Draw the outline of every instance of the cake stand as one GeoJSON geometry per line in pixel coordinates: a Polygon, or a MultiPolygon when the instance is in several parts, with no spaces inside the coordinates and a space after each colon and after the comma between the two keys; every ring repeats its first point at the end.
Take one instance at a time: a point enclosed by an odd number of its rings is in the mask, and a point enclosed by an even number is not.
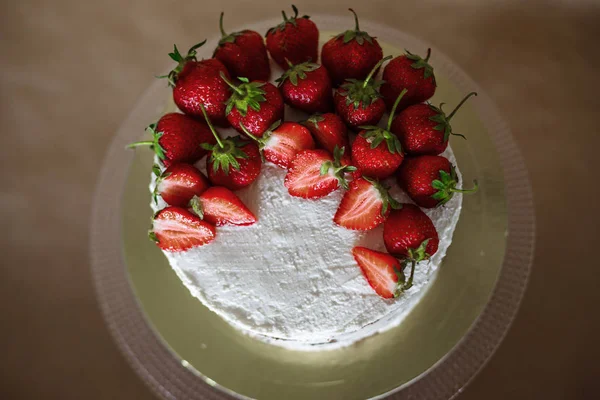
{"type": "MultiPolygon", "coordinates": [[[[92,218],[91,247],[92,271],[102,312],[117,344],[134,369],[156,394],[165,399],[227,399],[231,398],[290,399],[356,399],[389,397],[396,399],[449,399],[458,394],[487,362],[508,330],[524,293],[531,265],[534,239],[534,222],[531,192],[526,169],[505,122],[484,92],[447,57],[434,48],[431,56],[439,87],[432,103],[456,104],[468,91],[480,93],[453,118],[453,125],[468,137],[468,141],[454,140],[452,145],[465,181],[478,177],[481,191],[463,201],[463,209],[452,244],[436,278],[423,299],[400,326],[339,350],[310,352],[292,351],[263,343],[239,333],[193,298],[171,269],[158,248],[147,240],[150,215],[148,186],[152,156],[150,151],[125,151],[125,145],[140,138],[145,126],[158,119],[165,108],[169,92],[164,81],[154,81],[116,133],[104,162],[96,191],[92,218]]],[[[430,45],[392,28],[362,20],[361,27],[379,39],[385,54],[399,55],[405,47],[422,54],[430,45]]],[[[322,40],[347,28],[348,19],[331,16],[314,16],[314,20],[322,30],[322,40]]],[[[263,32],[281,21],[274,19],[243,27],[263,32]]],[[[199,50],[199,58],[208,58],[219,38],[214,38],[199,50]]]]}

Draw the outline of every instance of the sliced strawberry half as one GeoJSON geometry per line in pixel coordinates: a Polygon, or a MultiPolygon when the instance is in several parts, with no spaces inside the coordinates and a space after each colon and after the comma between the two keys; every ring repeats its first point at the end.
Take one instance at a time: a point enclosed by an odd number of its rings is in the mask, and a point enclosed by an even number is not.
{"type": "Polygon", "coordinates": [[[199,196],[195,196],[191,201],[190,204],[194,212],[199,215],[202,219],[217,226],[230,225],[251,225],[258,221],[256,217],[241,200],[241,199],[230,190],[224,187],[219,187],[215,186],[210,188],[199,196]]]}
{"type": "Polygon", "coordinates": [[[293,122],[284,122],[278,121],[266,130],[260,138],[253,135],[247,130],[243,124],[240,125],[245,134],[257,142],[260,150],[265,160],[271,162],[279,167],[287,169],[298,152],[303,150],[314,149],[315,143],[309,130],[301,124],[293,122]]]}
{"type": "Polygon", "coordinates": [[[347,190],[348,184],[345,178],[345,174],[356,170],[355,167],[348,165],[342,165],[340,161],[343,155],[344,149],[336,148],[335,153],[333,158],[326,150],[305,150],[298,153],[292,162],[285,179],[284,183],[290,195],[308,199],[316,199],[326,196],[341,186],[347,190]]]}
{"type": "Polygon", "coordinates": [[[352,249],[352,253],[362,272],[370,285],[375,291],[380,296],[387,299],[397,297],[400,292],[399,289],[404,277],[401,273],[401,266],[399,261],[389,254],[358,246],[352,249]]]}
{"type": "Polygon", "coordinates": [[[396,209],[402,206],[388,194],[388,188],[384,186],[376,180],[364,177],[360,177],[352,181],[348,190],[344,195],[333,220],[337,224],[348,229],[355,230],[369,230],[374,228],[385,221],[392,208],[396,209]]]}
{"type": "Polygon", "coordinates": [[[155,203],[157,200],[159,194],[165,202],[172,206],[186,207],[191,199],[195,196],[202,194],[209,186],[209,182],[205,175],[192,165],[181,163],[170,165],[161,175],[158,165],[153,166],[153,170],[157,177],[156,187],[153,194],[155,203]]]}
{"type": "Polygon", "coordinates": [[[170,206],[163,209],[156,214],[153,221],[153,229],[149,234],[150,239],[154,241],[161,249],[169,251],[184,251],[194,247],[201,246],[214,240],[216,233],[215,227],[207,222],[203,221],[197,216],[185,209],[180,207],[170,206]]]}

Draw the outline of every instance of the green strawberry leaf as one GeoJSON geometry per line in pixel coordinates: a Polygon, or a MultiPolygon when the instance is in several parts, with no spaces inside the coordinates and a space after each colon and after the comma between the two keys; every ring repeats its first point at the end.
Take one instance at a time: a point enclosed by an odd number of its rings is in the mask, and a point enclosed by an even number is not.
{"type": "MultiPolygon", "coordinates": [[[[289,18],[287,17],[286,13],[282,10],[282,14],[284,21],[275,27],[271,28],[267,31],[267,35],[274,33],[278,30],[281,32],[285,30],[287,24],[291,24],[295,27],[297,26],[298,10],[296,6],[292,4],[292,8],[294,12],[294,16],[289,18]]],[[[311,18],[307,15],[303,15],[303,16],[299,18],[307,19],[311,18]]]]}
{"type": "Polygon", "coordinates": [[[242,147],[249,143],[243,140],[239,135],[235,137],[222,140],[221,139],[222,147],[218,144],[212,145],[204,143],[202,147],[211,151],[210,158],[209,160],[212,164],[213,171],[218,172],[220,168],[227,176],[229,173],[231,168],[238,170],[240,169],[239,159],[245,159],[249,156],[242,150],[242,147]]]}
{"type": "Polygon", "coordinates": [[[184,57],[180,52],[176,45],[174,45],[174,51],[168,54],[173,61],[177,62],[177,66],[166,75],[157,76],[160,78],[167,78],[169,86],[175,86],[179,75],[187,63],[191,61],[196,61],[197,49],[206,43],[206,40],[205,40],[191,47],[188,51],[187,55],[184,57]]]}
{"type": "Polygon", "coordinates": [[[159,243],[159,241],[155,233],[151,230],[149,230],[148,233],[148,238],[152,241],[156,243],[159,243]]]}
{"type": "Polygon", "coordinates": [[[354,14],[355,22],[355,30],[348,30],[336,36],[336,40],[342,38],[344,45],[348,43],[352,40],[356,40],[357,43],[362,46],[366,40],[368,42],[373,45],[373,38],[366,32],[360,30],[358,18],[357,14],[355,13],[353,9],[348,9],[354,14]]]}
{"type": "Polygon", "coordinates": [[[381,98],[380,89],[382,82],[373,78],[376,72],[384,62],[392,58],[391,55],[380,60],[372,69],[368,75],[364,80],[350,79],[346,79],[345,83],[340,86],[340,90],[338,92],[341,96],[346,97],[346,106],[353,104],[354,108],[358,109],[362,103],[362,108],[365,109],[376,101],[381,98]]]}
{"type": "Polygon", "coordinates": [[[426,79],[433,76],[433,82],[435,85],[435,78],[433,73],[433,69],[429,63],[428,65],[428,61],[431,55],[431,49],[428,49],[426,58],[424,59],[417,55],[412,53],[405,49],[406,53],[406,56],[409,60],[414,61],[410,66],[414,69],[424,69],[424,78],[426,79]]]}
{"type": "Polygon", "coordinates": [[[226,102],[226,112],[227,116],[233,109],[235,107],[240,114],[245,117],[247,114],[249,107],[258,112],[261,108],[259,104],[266,101],[266,92],[261,88],[267,83],[263,82],[250,82],[246,77],[237,77],[242,83],[237,86],[230,82],[222,71],[220,75],[230,88],[232,94],[226,102]]]}
{"type": "Polygon", "coordinates": [[[361,134],[367,141],[370,145],[370,149],[375,149],[385,141],[385,144],[388,150],[392,154],[402,154],[402,149],[401,144],[398,138],[394,134],[387,130],[376,126],[361,126],[360,128],[364,130],[361,134]]]}
{"type": "Polygon", "coordinates": [[[200,217],[200,219],[204,219],[204,214],[202,204],[199,197],[196,195],[194,195],[191,200],[190,199],[189,205],[192,209],[194,213],[200,217]]]}

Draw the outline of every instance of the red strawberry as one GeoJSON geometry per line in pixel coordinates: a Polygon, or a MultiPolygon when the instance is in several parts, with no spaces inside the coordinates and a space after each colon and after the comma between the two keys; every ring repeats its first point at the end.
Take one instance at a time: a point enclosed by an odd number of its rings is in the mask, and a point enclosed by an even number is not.
{"type": "Polygon", "coordinates": [[[289,64],[289,68],[278,80],[280,89],[285,102],[290,106],[309,113],[322,112],[326,112],[332,110],[332,85],[327,70],[323,67],[313,63],[307,62],[295,65],[289,64]]]}
{"type": "Polygon", "coordinates": [[[215,49],[213,57],[221,61],[227,68],[233,77],[245,77],[251,80],[259,80],[268,81],[270,77],[270,66],[266,49],[263,38],[260,34],[254,31],[248,30],[227,34],[223,28],[223,19],[224,13],[221,13],[219,25],[222,37],[217,48],[215,49]]]}
{"type": "Polygon", "coordinates": [[[284,11],[282,13],[284,21],[279,25],[269,30],[266,35],[266,46],[272,58],[280,67],[285,69],[287,65],[286,59],[295,64],[311,61],[316,61],[318,57],[318,46],[319,32],[315,23],[311,21],[307,15],[298,18],[298,9],[293,5],[294,16],[288,19],[284,11]]]}
{"type": "Polygon", "coordinates": [[[350,183],[349,189],[344,195],[333,219],[336,224],[351,230],[370,230],[376,227],[386,220],[391,208],[398,208],[399,204],[388,194],[388,188],[384,186],[376,180],[361,177],[354,180],[350,183]]]}
{"type": "Polygon", "coordinates": [[[282,123],[278,121],[267,130],[260,138],[256,137],[249,132],[242,126],[246,134],[257,142],[265,160],[266,160],[282,168],[287,169],[298,152],[305,150],[314,149],[315,144],[309,130],[305,127],[298,123],[292,122],[286,122],[282,123]]]}
{"type": "Polygon", "coordinates": [[[238,197],[230,190],[224,187],[214,186],[207,190],[199,196],[194,196],[190,203],[194,212],[204,220],[217,226],[230,225],[240,225],[244,226],[254,224],[257,220],[255,216],[238,197]]]}
{"type": "Polygon", "coordinates": [[[153,223],[153,230],[149,232],[149,236],[161,249],[169,251],[183,251],[212,242],[217,234],[214,226],[204,221],[184,208],[170,206],[161,210],[154,216],[153,223]]]}
{"type": "Polygon", "coordinates": [[[157,124],[150,125],[147,129],[153,136],[153,140],[133,143],[127,146],[130,148],[147,145],[151,147],[163,164],[167,167],[174,163],[188,163],[193,164],[207,154],[207,151],[200,146],[205,143],[212,144],[216,143],[207,125],[188,116],[178,113],[169,113],[162,116],[159,120],[157,124]]]}
{"type": "Polygon", "coordinates": [[[435,254],[438,248],[439,241],[437,232],[431,220],[423,211],[413,204],[402,204],[401,208],[392,211],[384,224],[383,235],[384,241],[386,248],[389,253],[402,259],[404,267],[410,263],[411,265],[411,273],[403,288],[408,290],[412,285],[415,265],[419,262],[428,259],[435,254]]]}
{"type": "MultiPolygon", "coordinates": [[[[400,143],[397,137],[390,132],[390,126],[393,116],[391,112],[388,121],[387,129],[383,129],[376,126],[362,126],[364,130],[359,133],[352,145],[352,157],[353,163],[362,174],[374,178],[383,179],[389,177],[395,172],[402,162],[404,157],[400,143]]],[[[404,90],[397,99],[396,104],[400,101],[404,93],[404,90]]]]}
{"type": "Polygon", "coordinates": [[[335,92],[334,101],[337,113],[349,127],[354,128],[364,125],[376,125],[382,117],[385,111],[385,104],[378,90],[383,82],[373,79],[373,76],[382,63],[392,57],[390,56],[379,61],[371,71],[365,80],[347,79],[345,83],[335,92]]]}
{"type": "Polygon", "coordinates": [[[450,134],[463,137],[465,136],[453,133],[449,122],[456,112],[468,98],[478,93],[470,92],[447,117],[442,110],[443,102],[439,108],[429,104],[418,104],[410,106],[396,116],[391,126],[391,132],[398,136],[405,152],[412,155],[437,155],[443,152],[447,147],[450,134]]]}
{"type": "Polygon", "coordinates": [[[399,110],[402,110],[408,106],[426,101],[432,97],[436,89],[436,83],[432,68],[428,63],[432,49],[428,49],[426,58],[424,59],[407,51],[407,54],[396,57],[387,64],[384,70],[382,78],[385,81],[381,88],[381,93],[389,111],[391,109],[396,98],[403,89],[407,89],[407,92],[399,106],[399,110]]]}
{"type": "Polygon", "coordinates": [[[340,186],[347,189],[349,185],[345,179],[345,173],[356,170],[353,166],[345,165],[341,165],[340,161],[342,157],[344,149],[336,148],[333,158],[326,150],[305,150],[298,153],[292,162],[285,179],[284,183],[290,195],[310,199],[315,199],[324,197],[334,191],[340,186]]]}
{"type": "Polygon", "coordinates": [[[349,147],[347,128],[338,115],[331,113],[324,114],[315,114],[308,118],[304,124],[310,131],[319,145],[328,151],[333,154],[335,147],[348,149],[349,147]]]}
{"type": "Polygon", "coordinates": [[[478,189],[477,182],[474,180],[475,187],[469,190],[457,189],[458,180],[454,166],[445,157],[424,155],[412,158],[407,158],[398,171],[398,183],[415,203],[424,208],[434,208],[449,201],[455,192],[464,193],[473,193],[478,189]]]}
{"type": "Polygon", "coordinates": [[[204,148],[211,151],[210,155],[207,159],[207,171],[209,180],[213,185],[224,186],[232,190],[240,189],[249,185],[254,182],[260,173],[262,163],[258,147],[253,143],[244,140],[239,136],[221,139],[207,117],[210,129],[215,138],[217,143],[213,145],[205,144],[204,148]]]}
{"type": "Polygon", "coordinates": [[[229,77],[226,67],[217,59],[208,59],[200,61],[196,61],[196,49],[203,45],[205,41],[190,48],[187,55],[183,57],[175,45],[174,51],[168,55],[179,64],[164,78],[168,78],[169,85],[173,87],[173,99],[178,108],[186,114],[196,117],[202,117],[200,105],[204,106],[210,118],[220,126],[228,126],[225,114],[225,102],[229,96],[229,91],[227,86],[220,77],[221,72],[229,77]]]}
{"type": "Polygon", "coordinates": [[[378,62],[383,58],[383,52],[377,40],[359,29],[358,17],[353,9],[349,10],[354,14],[355,22],[355,30],[348,30],[325,43],[322,49],[321,57],[321,61],[328,71],[335,87],[348,79],[364,79],[378,62]]]}
{"type": "Polygon", "coordinates": [[[196,168],[191,164],[178,163],[170,166],[161,174],[158,164],[153,167],[153,171],[156,176],[156,186],[153,193],[154,201],[156,201],[159,194],[165,202],[172,206],[186,207],[193,196],[202,194],[209,186],[208,179],[196,168]]]}
{"type": "Polygon", "coordinates": [[[367,280],[369,284],[375,291],[378,295],[386,299],[397,297],[399,295],[402,283],[399,277],[404,275],[400,274],[401,266],[398,260],[389,254],[373,250],[363,247],[353,247],[352,253],[363,274],[367,280]]]}
{"type": "Polygon", "coordinates": [[[244,133],[241,124],[254,135],[259,137],[275,122],[283,119],[284,113],[284,106],[282,97],[277,88],[270,83],[261,81],[251,81],[242,77],[237,78],[243,83],[236,86],[223,75],[222,76],[223,80],[230,86],[230,90],[233,92],[226,103],[226,112],[227,118],[231,125],[240,133],[244,133]]]}

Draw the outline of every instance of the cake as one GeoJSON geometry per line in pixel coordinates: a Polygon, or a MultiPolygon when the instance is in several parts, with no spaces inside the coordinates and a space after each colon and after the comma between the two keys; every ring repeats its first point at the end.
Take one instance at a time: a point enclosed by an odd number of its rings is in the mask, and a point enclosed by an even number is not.
{"type": "MultiPolygon", "coordinates": [[[[425,202],[398,177],[400,173],[374,178],[354,152],[346,151],[342,164],[361,164],[359,171],[343,170],[339,187],[314,199],[295,196],[287,183],[299,151],[284,169],[279,162],[265,160],[250,184],[230,188],[253,216],[252,221],[240,225],[207,223],[208,217],[190,204],[184,208],[199,214],[212,231],[206,240],[175,249],[165,246],[156,224],[151,236],[159,245],[173,270],[193,296],[239,331],[256,339],[295,350],[327,350],[347,346],[399,325],[425,294],[442,263],[460,215],[462,200],[461,189],[454,188],[461,176],[453,151],[448,145],[449,125],[447,120],[433,119],[433,135],[441,134],[443,145],[439,150],[428,150],[424,153],[445,159],[451,167],[445,175],[442,170],[437,184],[432,184],[437,193],[425,202]],[[392,296],[385,296],[379,291],[353,250],[359,247],[384,254],[391,249],[383,239],[386,222],[367,230],[346,227],[333,219],[347,193],[355,189],[344,185],[361,177],[375,181],[387,188],[390,196],[401,204],[417,203],[433,225],[439,239],[437,250],[418,259],[411,285],[404,285],[410,263],[395,266],[397,289],[392,296]]],[[[214,141],[204,146],[209,154],[186,155],[187,159],[168,159],[173,155],[158,142],[162,134],[154,132],[156,140],[146,143],[158,148],[149,188],[154,195],[150,204],[155,214],[172,206],[165,201],[156,185],[164,176],[165,167],[182,162],[192,165],[215,184],[211,154],[217,152],[214,141]]],[[[276,127],[258,129],[256,124],[245,125],[229,117],[236,104],[222,111],[202,105],[202,115],[175,94],[182,79],[175,74],[168,77],[174,86],[175,106],[171,101],[165,111],[183,113],[212,120],[221,126],[229,124],[234,127],[216,129],[222,141],[243,132],[244,141],[262,135],[268,136],[276,127]],[[223,111],[228,119],[219,118],[223,111]]],[[[290,81],[291,64],[282,68],[281,57],[271,45],[278,38],[269,37],[296,28],[291,34],[314,40],[302,28],[309,18],[297,17],[297,13],[267,34],[267,45],[271,84],[282,76],[290,81]]],[[[411,101],[402,108],[421,103],[431,96],[422,88],[431,82],[427,60],[409,53],[393,60],[403,57],[413,63],[424,62],[425,66],[409,67],[424,75],[424,86],[397,94],[396,106],[405,95],[411,101]],[[419,99],[419,92],[425,93],[426,99],[419,99]]],[[[350,118],[342,117],[348,126],[364,137],[372,144],[377,135],[390,131],[387,112],[374,121],[381,129],[362,130],[350,118]]],[[[310,113],[305,109],[283,93],[285,121],[306,121],[310,113]]],[[[233,97],[236,92],[234,79],[225,70],[231,72],[232,67],[225,62],[211,71],[221,75],[233,97]]],[[[377,75],[363,75],[361,82],[373,80],[374,93],[372,104],[383,100],[377,75]]],[[[177,74],[185,73],[186,63],[195,63],[195,48],[191,48],[189,58],[179,55],[177,74]]],[[[371,42],[375,40],[359,29],[358,21],[351,41],[371,42]]],[[[326,111],[339,113],[338,100],[333,98],[318,105],[326,111]]],[[[400,163],[411,143],[403,136],[403,146],[397,145],[400,163]]],[[[397,139],[385,138],[381,144],[383,150],[392,152],[397,139]]],[[[219,48],[235,42],[241,36],[225,34],[219,48]]],[[[354,90],[349,84],[336,89],[335,96],[354,90]]],[[[298,51],[295,65],[305,63],[307,56],[298,51]]],[[[355,146],[355,133],[349,133],[348,151],[355,146]]],[[[346,41],[348,32],[330,40],[323,49],[333,41],[346,41]]],[[[329,76],[340,77],[340,71],[330,72],[336,66],[328,66],[329,76]]],[[[378,56],[378,66],[368,68],[376,72],[384,59],[378,56]]],[[[325,144],[317,140],[314,147],[327,148],[325,144]]],[[[239,87],[253,83],[242,80],[239,87]]],[[[294,80],[307,78],[298,73],[294,80]]],[[[435,113],[443,111],[429,105],[435,113]]],[[[408,153],[417,159],[422,154],[408,153]]],[[[307,69],[310,73],[318,67],[314,66],[307,69]]],[[[334,164],[325,174],[335,170],[334,164]]],[[[247,115],[238,116],[242,121],[247,115]]]]}

